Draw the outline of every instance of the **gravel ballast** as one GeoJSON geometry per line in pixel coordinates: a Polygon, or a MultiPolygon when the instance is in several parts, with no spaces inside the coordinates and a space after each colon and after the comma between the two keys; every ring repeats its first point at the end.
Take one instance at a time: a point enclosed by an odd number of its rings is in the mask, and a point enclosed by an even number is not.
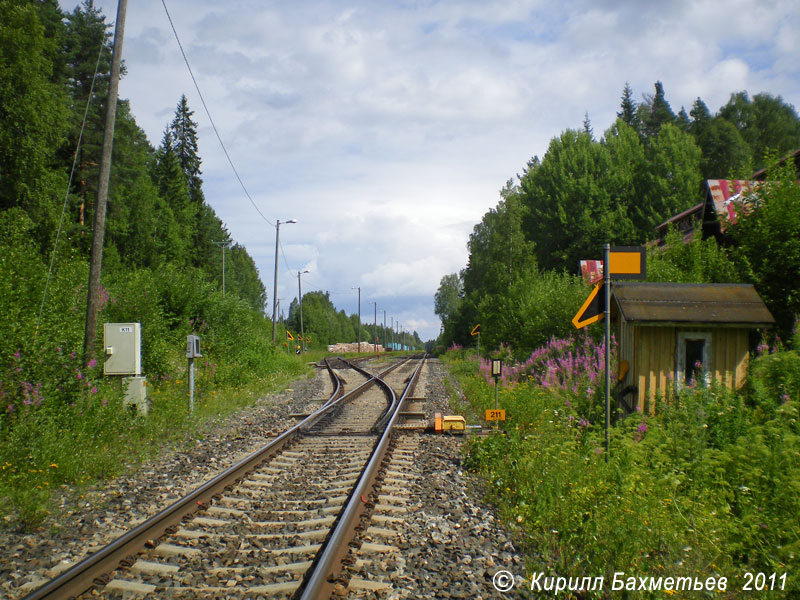
{"type": "MultiPolygon", "coordinates": [[[[307,406],[329,394],[330,386],[327,374],[319,369],[314,377],[295,381],[288,389],[259,399],[256,404],[213,425],[202,440],[179,450],[165,449],[158,459],[132,468],[127,474],[80,495],[66,488],[55,498],[58,508],[41,528],[25,534],[7,528],[0,530],[0,543],[3,559],[0,563],[0,596],[19,599],[79,560],[113,540],[129,528],[149,518],[203,482],[261,446],[297,421],[289,415],[306,412],[307,406]]],[[[423,507],[408,518],[403,583],[392,590],[392,597],[415,598],[479,598],[520,597],[520,588],[502,595],[493,587],[492,578],[500,570],[523,575],[523,561],[493,511],[480,500],[480,487],[461,468],[463,438],[457,436],[424,435],[420,445],[421,477],[412,491],[423,507]]],[[[431,420],[434,412],[450,413],[444,382],[446,370],[437,360],[429,361],[423,372],[423,386],[417,386],[417,396],[426,396],[425,410],[431,420]]]]}

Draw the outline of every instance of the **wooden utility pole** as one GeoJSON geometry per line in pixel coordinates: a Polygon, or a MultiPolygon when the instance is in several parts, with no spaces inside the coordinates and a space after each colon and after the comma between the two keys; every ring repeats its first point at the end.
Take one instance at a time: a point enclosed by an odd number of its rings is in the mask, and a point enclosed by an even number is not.
{"type": "Polygon", "coordinates": [[[100,281],[107,200],[109,183],[116,109],[120,74],[120,67],[127,0],[119,0],[115,29],[113,52],[106,111],[105,129],[99,173],[99,182],[95,210],[93,235],[90,258],[90,268],[83,354],[84,365],[93,358],[100,298],[100,281]]]}

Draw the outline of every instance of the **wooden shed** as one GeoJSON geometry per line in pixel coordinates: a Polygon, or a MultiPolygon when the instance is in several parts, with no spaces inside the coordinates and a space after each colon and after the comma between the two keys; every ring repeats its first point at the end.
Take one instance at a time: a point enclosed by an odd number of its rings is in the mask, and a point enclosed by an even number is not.
{"type": "Polygon", "coordinates": [[[730,388],[738,388],[745,380],[748,365],[750,333],[753,329],[772,325],[775,320],[751,284],[689,284],[667,283],[613,282],[612,287],[612,320],[616,319],[618,324],[619,363],[627,362],[628,368],[620,386],[632,391],[636,406],[643,411],[654,412],[656,398],[663,397],[688,384],[694,379],[707,384],[714,380],[730,388]]]}

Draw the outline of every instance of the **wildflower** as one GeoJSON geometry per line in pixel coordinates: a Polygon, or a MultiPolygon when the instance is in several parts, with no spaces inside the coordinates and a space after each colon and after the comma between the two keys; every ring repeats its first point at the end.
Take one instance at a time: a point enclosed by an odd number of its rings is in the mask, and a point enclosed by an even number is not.
{"type": "Polygon", "coordinates": [[[767,344],[762,343],[757,346],[756,351],[758,356],[759,356],[765,353],[769,350],[769,345],[767,344]]]}
{"type": "Polygon", "coordinates": [[[16,359],[20,359],[21,355],[19,351],[18,351],[13,354],[13,355],[16,359]]]}
{"type": "Polygon", "coordinates": [[[56,349],[57,352],[60,353],[62,352],[62,348],[59,346],[57,346],[56,349]]]}
{"type": "Polygon", "coordinates": [[[598,455],[603,453],[603,448],[598,446],[598,447],[595,448],[595,453],[598,454],[598,455]]]}
{"type": "Polygon", "coordinates": [[[96,366],[97,364],[97,360],[93,358],[93,359],[90,360],[87,365],[88,368],[92,368],[96,366]]]}
{"type": "Polygon", "coordinates": [[[52,468],[58,468],[58,465],[55,463],[53,463],[49,465],[51,469],[52,468]]]}
{"type": "Polygon", "coordinates": [[[638,427],[637,430],[638,433],[643,434],[647,432],[647,425],[645,421],[642,421],[638,427]]]}
{"type": "Polygon", "coordinates": [[[10,404],[7,407],[8,412],[9,414],[13,413],[14,409],[14,406],[10,404]]]}
{"type": "Polygon", "coordinates": [[[78,380],[82,380],[83,379],[83,375],[78,371],[76,376],[78,380]]]}
{"type": "Polygon", "coordinates": [[[97,392],[97,388],[95,385],[91,390],[91,394],[96,394],[97,392]]]}
{"type": "Polygon", "coordinates": [[[781,397],[783,403],[788,402],[790,399],[790,397],[788,393],[784,393],[781,397]]]}

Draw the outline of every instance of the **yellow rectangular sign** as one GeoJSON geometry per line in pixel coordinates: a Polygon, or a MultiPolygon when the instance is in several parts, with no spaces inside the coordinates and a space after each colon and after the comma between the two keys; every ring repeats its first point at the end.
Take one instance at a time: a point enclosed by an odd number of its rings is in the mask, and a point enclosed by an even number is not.
{"type": "Polygon", "coordinates": [[[644,279],[646,275],[646,251],[645,247],[640,246],[638,247],[611,247],[609,254],[609,269],[608,271],[613,279],[644,279]]]}
{"type": "Polygon", "coordinates": [[[485,412],[485,421],[505,421],[506,417],[505,410],[503,409],[487,409],[485,412]]]}

